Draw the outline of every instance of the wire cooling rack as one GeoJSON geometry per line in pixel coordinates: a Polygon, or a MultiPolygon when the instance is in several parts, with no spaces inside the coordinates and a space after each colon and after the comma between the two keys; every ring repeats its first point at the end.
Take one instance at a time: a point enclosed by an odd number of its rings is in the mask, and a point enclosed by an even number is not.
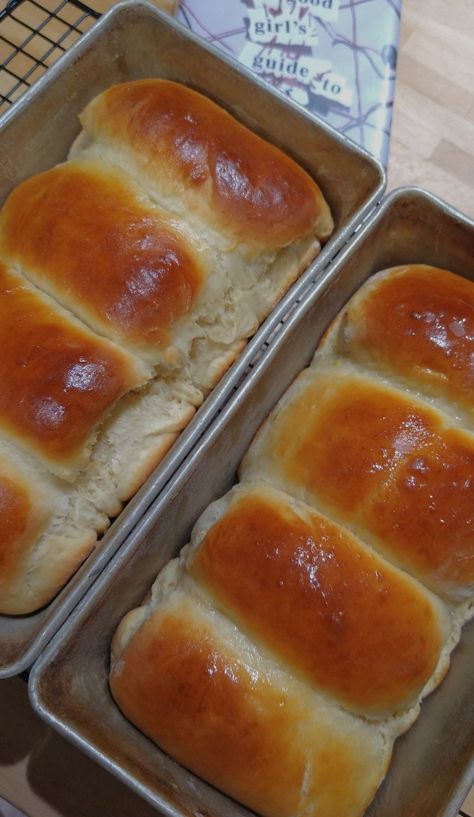
{"type": "Polygon", "coordinates": [[[46,70],[88,30],[100,14],[78,0],[10,0],[0,13],[0,114],[44,74],[46,70]]]}

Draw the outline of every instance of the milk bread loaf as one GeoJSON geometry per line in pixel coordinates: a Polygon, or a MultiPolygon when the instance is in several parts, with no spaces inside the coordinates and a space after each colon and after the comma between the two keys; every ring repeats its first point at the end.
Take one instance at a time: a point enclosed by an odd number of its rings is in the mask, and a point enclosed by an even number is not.
{"type": "MultiPolygon", "coordinates": [[[[99,98],[134,98],[146,119],[146,139],[129,144],[124,151],[83,144],[87,137],[80,137],[68,161],[23,182],[11,193],[0,212],[0,338],[4,352],[0,366],[4,387],[0,396],[0,442],[17,477],[14,489],[4,490],[0,518],[9,530],[8,502],[24,504],[24,535],[2,545],[8,555],[0,561],[0,614],[28,613],[50,600],[95,545],[98,536],[155,467],[283,292],[314,256],[332,228],[330,212],[316,183],[291,159],[250,132],[209,100],[178,84],[152,80],[119,85],[99,98]],[[222,169],[223,156],[230,154],[225,177],[217,170],[216,194],[206,195],[193,159],[189,168],[192,189],[201,188],[201,199],[181,195],[183,182],[182,151],[193,121],[210,162],[222,169]],[[175,122],[172,141],[163,131],[166,120],[175,122]],[[210,240],[208,234],[226,236],[225,254],[219,241],[210,240]],[[200,209],[209,221],[206,228],[193,215],[200,209]],[[231,211],[235,211],[232,242],[228,243],[231,211]],[[245,175],[234,184],[237,167],[245,175]],[[37,493],[36,481],[42,482],[45,491],[37,493]],[[152,163],[144,173],[142,159],[152,163]]],[[[104,125],[100,100],[84,111],[84,122],[89,122],[91,107],[104,125]]],[[[120,126],[133,128],[136,110],[131,108],[120,126]]]]}
{"type": "Polygon", "coordinates": [[[263,816],[361,817],[386,773],[394,740],[415,721],[423,698],[442,681],[463,625],[473,614],[474,542],[474,438],[469,420],[472,394],[464,385],[471,373],[474,346],[468,320],[474,301],[474,285],[443,270],[433,270],[433,292],[427,267],[413,265],[380,273],[363,286],[329,328],[311,364],[298,377],[257,434],[241,465],[239,485],[204,511],[179,557],[165,566],[145,602],[122,619],[113,641],[110,680],[112,694],[125,715],[178,761],[263,816]],[[250,746],[252,764],[242,762],[243,744],[250,746]],[[427,288],[425,318],[423,296],[420,280],[427,288]],[[399,304],[390,282],[401,288],[399,304]],[[292,705],[296,699],[304,706],[304,713],[292,705]]]}

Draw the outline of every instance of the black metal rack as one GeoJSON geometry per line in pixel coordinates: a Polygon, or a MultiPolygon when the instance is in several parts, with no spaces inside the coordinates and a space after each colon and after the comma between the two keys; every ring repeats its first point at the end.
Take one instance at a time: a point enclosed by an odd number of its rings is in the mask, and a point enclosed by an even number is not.
{"type": "Polygon", "coordinates": [[[87,31],[100,14],[78,0],[10,0],[0,14],[0,114],[41,77],[50,66],[87,31]]]}

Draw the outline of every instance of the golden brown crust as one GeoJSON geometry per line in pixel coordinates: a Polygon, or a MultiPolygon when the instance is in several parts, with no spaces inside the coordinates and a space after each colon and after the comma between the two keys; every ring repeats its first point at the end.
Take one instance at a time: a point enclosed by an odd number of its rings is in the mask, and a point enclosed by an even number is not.
{"type": "Polygon", "coordinates": [[[112,668],[110,684],[115,699],[125,715],[178,761],[259,813],[271,817],[342,817],[353,817],[361,813],[373,794],[387,761],[388,752],[376,729],[324,705],[300,684],[278,670],[274,673],[240,640],[237,653],[230,640],[228,628],[222,629],[215,617],[206,616],[193,601],[178,594],[175,598],[163,603],[137,631],[112,668]]]}
{"type": "Polygon", "coordinates": [[[446,427],[442,415],[427,405],[361,375],[328,366],[326,370],[310,369],[302,375],[285,398],[285,406],[264,428],[244,462],[247,476],[265,472],[272,482],[313,504],[354,529],[401,565],[443,594],[471,592],[474,579],[474,553],[472,549],[472,518],[474,475],[474,441],[469,434],[446,427]]]}
{"type": "Polygon", "coordinates": [[[185,187],[210,212],[215,223],[225,231],[233,232],[241,241],[268,247],[284,247],[296,239],[314,232],[320,238],[326,238],[332,230],[332,220],[326,203],[316,183],[292,160],[276,148],[253,133],[208,99],[183,85],[158,79],[146,79],[114,86],[93,100],[80,117],[88,137],[104,140],[136,152],[148,171],[165,183],[168,192],[179,195],[185,187]]]}
{"type": "Polygon", "coordinates": [[[2,431],[47,462],[53,471],[77,467],[84,457],[84,448],[98,423],[125,392],[143,382],[143,373],[133,359],[111,344],[71,320],[51,302],[24,283],[23,279],[0,264],[0,382],[0,424],[2,431]]]}
{"type": "Polygon", "coordinates": [[[170,331],[181,318],[187,315],[202,286],[203,272],[191,248],[170,221],[158,209],[139,200],[136,190],[127,181],[127,177],[111,168],[106,169],[90,161],[64,164],[33,177],[14,190],[3,207],[0,219],[1,250],[22,267],[25,273],[98,330],[115,340],[124,341],[140,349],[163,347],[170,341],[170,331]]]}
{"type": "MultiPolygon", "coordinates": [[[[200,134],[209,159],[208,198],[197,196],[197,209],[210,209],[199,237],[186,225],[191,213],[182,198],[183,176],[194,172],[181,139],[176,168],[165,152],[160,171],[176,185],[175,217],[169,214],[170,203],[164,195],[164,211],[147,185],[147,173],[153,177],[146,134],[138,134],[128,159],[108,148],[58,166],[24,182],[9,197],[0,214],[0,255],[16,272],[0,269],[0,342],[4,345],[0,371],[4,388],[0,390],[0,431],[8,444],[18,445],[34,480],[39,473],[50,486],[54,509],[44,530],[28,539],[22,556],[11,524],[20,525],[21,501],[33,496],[8,494],[8,484],[3,485],[3,506],[10,495],[12,517],[5,521],[5,563],[9,536],[16,542],[17,569],[0,588],[0,609],[7,613],[29,612],[49,600],[90,551],[100,533],[163,457],[208,390],[213,387],[274,304],[320,248],[314,233],[317,224],[325,236],[332,227],[331,216],[316,184],[288,158],[253,135],[210,102],[185,88],[164,82],[165,97],[176,90],[177,107],[164,114],[158,103],[157,124],[163,130],[165,118],[175,120],[167,135],[179,136],[179,118],[189,101],[182,137],[200,134]],[[120,401],[124,393],[147,381],[152,369],[137,358],[161,367],[164,378],[120,401]],[[249,185],[240,199],[230,177],[239,162],[249,185]],[[220,227],[231,224],[227,255],[213,244],[220,227]],[[260,197],[264,229],[255,227],[255,205],[260,197]],[[176,376],[176,389],[167,383],[171,368],[176,376]],[[248,264],[242,261],[240,234],[244,243],[248,264]],[[136,171],[142,157],[146,173],[136,171]],[[50,479],[43,466],[60,479],[50,479]],[[210,120],[207,138],[202,128],[210,120]],[[287,191],[289,201],[277,201],[287,191]]],[[[201,190],[202,185],[191,180],[189,187],[201,190]]]]}
{"type": "Polygon", "coordinates": [[[458,401],[470,410],[474,410],[474,283],[448,271],[424,265],[407,265],[381,273],[371,280],[348,305],[345,322],[345,332],[351,354],[379,368],[387,368],[419,389],[441,394],[452,400],[458,401]]]}
{"type": "Polygon", "coordinates": [[[191,559],[190,573],[208,588],[214,603],[232,617],[250,636],[271,649],[280,660],[318,688],[335,697],[350,709],[366,714],[389,712],[414,703],[438,663],[442,642],[439,618],[431,599],[422,587],[389,565],[346,531],[326,518],[300,505],[292,506],[290,498],[279,492],[250,485],[247,491],[236,493],[227,511],[209,531],[191,559]]]}
{"type": "MultiPolygon", "coordinates": [[[[255,681],[240,661],[222,649],[216,651],[211,631],[198,618],[195,624],[171,611],[159,611],[147,620],[112,670],[110,681],[112,692],[124,713],[148,735],[176,759],[212,782],[264,812],[269,808],[261,803],[261,791],[269,788],[271,775],[279,759],[283,736],[290,728],[285,710],[280,717],[276,699],[273,704],[274,717],[258,716],[257,706],[273,708],[265,695],[271,695],[264,682],[255,681]],[[250,758],[252,758],[254,785],[247,793],[245,783],[250,758]]],[[[304,774],[304,751],[296,752],[290,773],[286,773],[287,786],[284,801],[276,803],[279,814],[287,814],[299,804],[293,790],[299,790],[304,774]]],[[[290,760],[286,757],[286,770],[290,760]]]]}

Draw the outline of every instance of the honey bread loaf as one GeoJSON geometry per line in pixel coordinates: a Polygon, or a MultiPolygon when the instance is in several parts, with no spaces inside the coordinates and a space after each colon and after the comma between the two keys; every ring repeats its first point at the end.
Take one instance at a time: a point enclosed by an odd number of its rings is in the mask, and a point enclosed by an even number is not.
{"type": "Polygon", "coordinates": [[[182,85],[154,79],[114,86],[89,104],[83,115],[84,129],[67,161],[26,180],[13,190],[0,211],[0,303],[3,389],[0,398],[0,443],[5,449],[5,471],[0,464],[0,521],[8,532],[0,549],[0,614],[29,613],[49,601],[84,559],[106,527],[157,464],[284,291],[315,256],[332,229],[331,215],[317,184],[286,155],[245,128],[214,103],[182,85]],[[144,131],[122,147],[99,133],[101,127],[133,132],[145,116],[144,131]],[[95,141],[86,132],[95,119],[98,131],[95,141]],[[202,161],[207,150],[210,176],[205,178],[202,161]],[[123,106],[109,106],[110,99],[134,101],[123,106]],[[194,218],[196,209],[207,218],[207,226],[194,218]],[[183,165],[185,143],[191,160],[183,165]]]}
{"type": "Polygon", "coordinates": [[[300,374],[261,428],[241,464],[239,484],[203,512],[181,554],[162,570],[145,602],[123,618],[112,642],[110,691],[124,714],[175,759],[263,817],[361,817],[386,774],[394,741],[417,717],[422,699],[442,681],[464,622],[472,616],[474,553],[474,439],[469,422],[470,398],[459,370],[472,366],[474,342],[468,319],[474,304],[474,284],[445,271],[415,265],[382,272],[364,285],[328,329],[310,367],[300,374]]]}

